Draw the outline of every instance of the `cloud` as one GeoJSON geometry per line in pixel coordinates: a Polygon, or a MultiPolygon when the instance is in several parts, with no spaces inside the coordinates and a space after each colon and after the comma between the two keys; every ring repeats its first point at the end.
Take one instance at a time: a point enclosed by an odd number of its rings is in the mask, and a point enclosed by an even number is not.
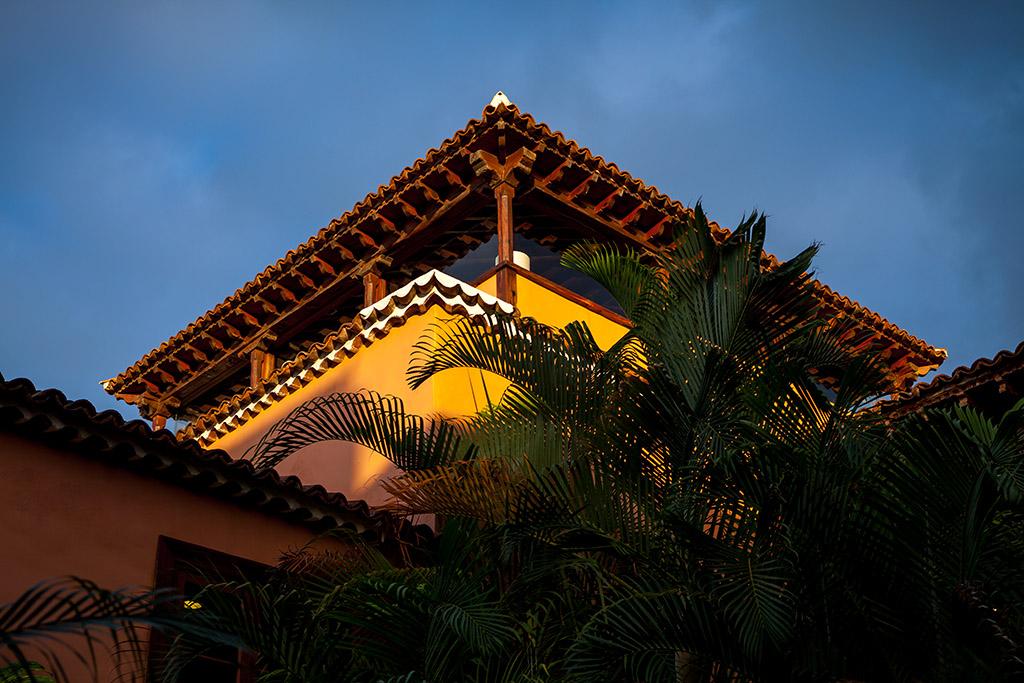
{"type": "Polygon", "coordinates": [[[468,3],[373,6],[225,2],[213,4],[7,4],[0,14],[0,203],[0,284],[5,292],[0,315],[16,324],[0,340],[0,367],[111,405],[94,382],[115,373],[200,314],[475,116],[497,88],[550,124],[682,201],[703,201],[725,225],[757,206],[770,214],[772,248],[786,255],[817,239],[826,242],[819,266],[824,278],[923,337],[951,348],[953,364],[991,354],[1024,338],[1024,312],[1018,296],[1022,234],[1015,200],[1024,177],[1024,43],[1019,40],[1022,6],[993,4],[965,10],[954,3],[851,5],[792,3],[530,3],[503,7],[468,3]]]}

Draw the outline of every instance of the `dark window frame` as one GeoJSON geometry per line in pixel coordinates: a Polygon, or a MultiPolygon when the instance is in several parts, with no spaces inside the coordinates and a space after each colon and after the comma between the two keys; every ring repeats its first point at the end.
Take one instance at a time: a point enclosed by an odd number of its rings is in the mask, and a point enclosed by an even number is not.
{"type": "MultiPolygon", "coordinates": [[[[255,576],[269,569],[266,565],[207,547],[166,536],[159,535],[157,545],[154,587],[174,590],[177,595],[185,596],[187,584],[202,585],[207,582],[201,573],[204,569],[228,580],[245,576],[255,576]]],[[[256,659],[251,652],[238,651],[237,672],[234,683],[254,683],[257,674],[256,659]]],[[[150,672],[154,671],[158,655],[166,646],[168,635],[152,629],[150,636],[149,661],[150,672]]],[[[150,681],[155,680],[150,673],[150,681]]]]}

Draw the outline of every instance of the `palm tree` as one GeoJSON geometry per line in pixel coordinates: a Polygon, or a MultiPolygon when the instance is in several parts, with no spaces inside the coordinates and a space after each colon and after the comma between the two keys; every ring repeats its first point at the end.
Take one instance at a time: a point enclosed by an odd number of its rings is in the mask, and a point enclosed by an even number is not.
{"type": "Polygon", "coordinates": [[[235,639],[257,655],[266,681],[604,680],[621,681],[792,680],[999,680],[1021,674],[1024,582],[1024,406],[995,424],[967,409],[934,412],[891,423],[872,404],[890,390],[876,359],[855,354],[842,343],[842,321],[823,319],[810,290],[813,246],[783,264],[764,257],[765,218],[754,215],[718,244],[699,204],[670,249],[650,254],[604,244],[572,247],[562,261],[603,283],[634,324],[612,348],[601,349],[583,323],[556,330],[528,318],[455,319],[418,343],[407,374],[413,388],[449,368],[467,368],[503,376],[510,384],[497,402],[479,415],[457,420],[409,415],[399,399],[366,392],[331,395],[304,404],[273,428],[249,455],[258,467],[272,467],[307,444],[335,439],[360,443],[391,459],[403,472],[384,484],[400,514],[434,514],[446,521],[427,562],[391,564],[370,547],[342,556],[307,550],[288,557],[270,576],[213,585],[192,617],[205,638],[181,637],[166,663],[168,680],[213,631],[235,639]]]}
{"type": "Polygon", "coordinates": [[[234,640],[227,633],[204,630],[202,626],[179,618],[171,609],[178,598],[168,591],[141,588],[116,590],[103,589],[90,581],[74,577],[63,577],[42,582],[28,589],[12,602],[0,606],[0,683],[51,683],[55,680],[75,680],[69,675],[68,664],[79,678],[86,671],[96,679],[104,673],[116,675],[118,680],[143,680],[146,668],[148,629],[158,629],[190,634],[191,638],[234,640]]]}

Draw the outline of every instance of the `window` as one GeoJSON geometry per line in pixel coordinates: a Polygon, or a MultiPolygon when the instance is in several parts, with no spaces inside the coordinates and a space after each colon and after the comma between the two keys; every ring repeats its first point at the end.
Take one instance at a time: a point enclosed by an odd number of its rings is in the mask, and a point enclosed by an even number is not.
{"type": "MultiPolygon", "coordinates": [[[[192,609],[202,609],[201,599],[197,597],[207,581],[207,577],[221,577],[228,581],[241,575],[252,576],[266,568],[257,563],[199,546],[161,536],[158,540],[155,587],[172,589],[184,599],[184,607],[192,609]]],[[[253,656],[230,647],[218,647],[204,653],[190,664],[180,677],[181,681],[201,681],[205,683],[250,683],[255,680],[255,662],[253,656]]],[[[165,634],[154,632],[151,637],[150,656],[153,663],[168,644],[165,634]]]]}

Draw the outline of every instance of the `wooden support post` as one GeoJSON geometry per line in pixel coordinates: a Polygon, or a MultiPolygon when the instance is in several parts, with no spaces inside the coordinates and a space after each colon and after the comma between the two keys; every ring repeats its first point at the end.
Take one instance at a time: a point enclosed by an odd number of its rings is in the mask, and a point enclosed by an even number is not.
{"type": "Polygon", "coordinates": [[[368,307],[385,297],[387,294],[387,283],[375,269],[363,275],[364,291],[364,307],[368,307]]]}
{"type": "Polygon", "coordinates": [[[480,149],[472,153],[471,162],[475,173],[488,175],[495,196],[497,208],[498,265],[496,294],[498,298],[515,305],[517,297],[515,272],[512,267],[514,247],[512,202],[518,182],[517,174],[521,176],[529,174],[536,156],[532,150],[521,147],[509,153],[505,148],[506,141],[503,134],[499,134],[498,154],[492,154],[480,149]]]}
{"type": "Polygon", "coordinates": [[[276,359],[274,354],[264,348],[255,348],[250,354],[250,385],[254,387],[272,375],[276,367],[276,359]]]}
{"type": "Polygon", "coordinates": [[[507,182],[500,182],[494,189],[497,207],[497,227],[498,265],[496,294],[498,298],[514,305],[516,301],[516,279],[515,272],[508,266],[513,263],[514,241],[512,202],[515,192],[515,188],[507,182]]]}
{"type": "Polygon", "coordinates": [[[169,418],[167,414],[161,412],[152,414],[152,430],[157,431],[165,429],[169,418]]]}
{"type": "Polygon", "coordinates": [[[168,421],[171,416],[171,412],[167,404],[158,399],[150,399],[141,401],[139,405],[142,416],[151,420],[152,428],[155,431],[166,429],[168,421]]]}

